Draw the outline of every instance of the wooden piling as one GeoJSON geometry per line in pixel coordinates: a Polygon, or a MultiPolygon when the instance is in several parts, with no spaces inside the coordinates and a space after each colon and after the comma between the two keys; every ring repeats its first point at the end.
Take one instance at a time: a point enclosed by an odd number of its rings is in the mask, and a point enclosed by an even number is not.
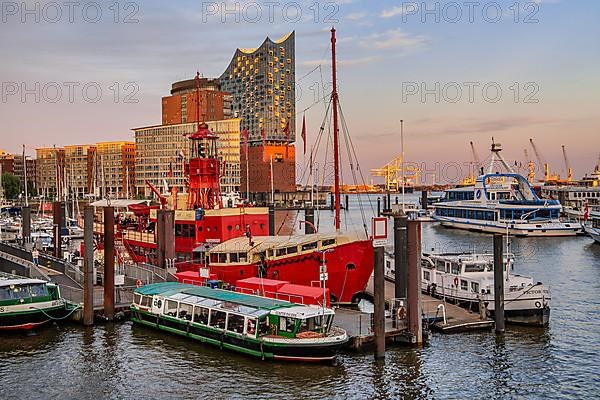
{"type": "Polygon", "coordinates": [[[391,194],[388,190],[387,195],[387,209],[388,211],[392,209],[391,198],[391,194]]]}
{"type": "Polygon", "coordinates": [[[54,247],[53,251],[56,258],[62,258],[62,239],[61,235],[62,221],[63,217],[62,214],[63,210],[61,202],[53,202],[53,231],[54,247]]]}
{"type": "Polygon", "coordinates": [[[421,194],[421,208],[425,210],[427,209],[428,204],[428,192],[427,190],[423,190],[421,194]]]}
{"type": "Polygon", "coordinates": [[[395,298],[400,298],[405,299],[407,296],[407,274],[408,270],[407,251],[407,216],[404,215],[400,216],[394,216],[394,245],[395,279],[395,298]]]}
{"type": "Polygon", "coordinates": [[[503,244],[503,238],[501,234],[494,234],[493,240],[494,260],[494,282],[495,328],[496,333],[503,333],[505,330],[504,307],[504,287],[503,244]]]}
{"type": "Polygon", "coordinates": [[[22,221],[22,245],[27,247],[31,240],[31,206],[23,206],[21,211],[22,221]]]}
{"type": "Polygon", "coordinates": [[[379,196],[377,199],[377,216],[380,217],[381,215],[381,199],[379,196]]]}
{"type": "Polygon", "coordinates": [[[110,321],[112,321],[114,317],[115,297],[115,258],[114,235],[114,230],[115,226],[114,221],[114,207],[104,207],[104,291],[104,316],[110,321]]]}
{"type": "Polygon", "coordinates": [[[275,209],[273,204],[269,204],[268,210],[269,228],[269,236],[275,236],[275,209]]]}
{"type": "Polygon", "coordinates": [[[383,246],[379,246],[374,249],[374,300],[374,313],[373,317],[374,323],[375,349],[375,358],[380,359],[385,357],[385,284],[384,267],[385,259],[383,246]]]}
{"type": "Polygon", "coordinates": [[[94,210],[92,206],[86,206],[84,210],[84,275],[83,320],[83,324],[87,326],[93,325],[94,321],[93,299],[94,285],[94,278],[93,274],[94,260],[93,228],[94,218],[94,210]]]}
{"type": "Polygon", "coordinates": [[[415,337],[415,344],[421,345],[423,341],[422,334],[421,304],[422,300],[421,291],[421,225],[419,221],[415,220],[407,220],[407,247],[408,263],[407,286],[408,319],[409,329],[410,333],[415,337]]]}
{"type": "Polygon", "coordinates": [[[157,250],[158,266],[165,268],[170,267],[172,262],[176,258],[175,245],[175,210],[157,210],[157,250]]]}
{"type": "Polygon", "coordinates": [[[315,233],[314,228],[314,209],[311,207],[307,207],[305,210],[305,224],[304,222],[305,230],[305,234],[310,234],[315,233]]]}

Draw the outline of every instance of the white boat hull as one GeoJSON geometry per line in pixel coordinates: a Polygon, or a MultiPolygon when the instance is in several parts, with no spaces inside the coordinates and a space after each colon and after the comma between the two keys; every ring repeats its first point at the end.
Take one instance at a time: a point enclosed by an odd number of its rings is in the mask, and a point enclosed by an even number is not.
{"type": "MultiPolygon", "coordinates": [[[[509,224],[508,229],[508,233],[513,236],[530,237],[544,237],[575,236],[583,233],[583,227],[577,223],[542,223],[540,224],[509,224]]],[[[506,225],[494,224],[480,222],[453,220],[441,217],[436,217],[443,227],[447,227],[467,230],[486,233],[492,233],[507,234],[507,229],[506,225]]]]}
{"type": "Polygon", "coordinates": [[[594,239],[596,243],[600,243],[600,229],[588,227],[587,229],[586,227],[586,232],[594,239]]]}

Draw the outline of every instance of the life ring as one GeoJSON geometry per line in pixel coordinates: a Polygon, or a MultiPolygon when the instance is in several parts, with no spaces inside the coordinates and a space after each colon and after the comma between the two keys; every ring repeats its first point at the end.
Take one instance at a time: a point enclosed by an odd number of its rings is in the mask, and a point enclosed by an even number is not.
{"type": "Polygon", "coordinates": [[[459,281],[457,277],[455,277],[453,281],[454,282],[454,286],[458,287],[459,281]]]}
{"type": "Polygon", "coordinates": [[[397,319],[405,319],[406,317],[406,311],[404,306],[402,306],[398,308],[397,313],[397,319]]]}
{"type": "Polygon", "coordinates": [[[139,288],[143,286],[143,283],[139,278],[136,282],[136,288],[139,288]]]}
{"type": "Polygon", "coordinates": [[[542,308],[542,304],[538,301],[537,302],[536,300],[535,305],[537,308],[542,308]]]}

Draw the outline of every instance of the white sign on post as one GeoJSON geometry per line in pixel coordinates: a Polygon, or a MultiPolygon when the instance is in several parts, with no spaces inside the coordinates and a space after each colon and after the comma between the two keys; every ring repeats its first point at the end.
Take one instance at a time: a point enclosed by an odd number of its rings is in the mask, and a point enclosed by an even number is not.
{"type": "Polygon", "coordinates": [[[200,277],[203,278],[209,278],[209,269],[207,268],[200,268],[199,273],[200,277]]]}
{"type": "Polygon", "coordinates": [[[326,272],[320,274],[320,281],[327,281],[328,279],[328,273],[326,272]]]}
{"type": "Polygon", "coordinates": [[[386,245],[388,236],[387,231],[387,217],[373,217],[372,220],[373,244],[374,247],[381,247],[386,245]]]}

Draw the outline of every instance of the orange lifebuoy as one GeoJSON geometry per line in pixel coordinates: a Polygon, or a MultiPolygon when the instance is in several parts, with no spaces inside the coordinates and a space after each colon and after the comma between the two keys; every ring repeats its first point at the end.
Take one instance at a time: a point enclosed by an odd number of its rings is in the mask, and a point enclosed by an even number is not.
{"type": "Polygon", "coordinates": [[[400,306],[397,311],[397,319],[405,319],[406,317],[406,311],[404,307],[402,306],[400,306]]]}
{"type": "Polygon", "coordinates": [[[136,287],[139,288],[143,286],[143,283],[139,278],[136,282],[136,287]]]}
{"type": "Polygon", "coordinates": [[[458,285],[459,281],[457,277],[455,277],[454,280],[454,286],[458,287],[458,285]]]}

